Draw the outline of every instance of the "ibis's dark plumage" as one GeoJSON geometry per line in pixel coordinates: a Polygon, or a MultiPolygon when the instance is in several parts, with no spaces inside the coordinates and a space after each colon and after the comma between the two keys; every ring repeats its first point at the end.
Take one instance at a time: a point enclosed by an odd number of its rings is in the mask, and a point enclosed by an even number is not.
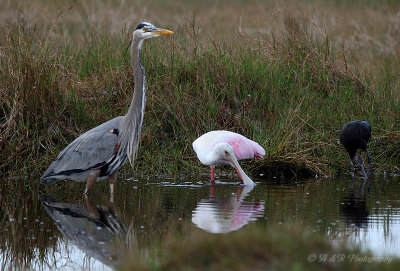
{"type": "Polygon", "coordinates": [[[368,152],[367,145],[371,137],[371,125],[366,121],[351,121],[343,126],[340,137],[340,141],[345,148],[349,155],[352,173],[352,176],[354,176],[354,162],[360,167],[365,179],[368,179],[364,169],[364,162],[361,156],[357,151],[362,150],[366,152],[368,159],[368,174],[369,176],[370,168],[371,158],[368,152]]]}

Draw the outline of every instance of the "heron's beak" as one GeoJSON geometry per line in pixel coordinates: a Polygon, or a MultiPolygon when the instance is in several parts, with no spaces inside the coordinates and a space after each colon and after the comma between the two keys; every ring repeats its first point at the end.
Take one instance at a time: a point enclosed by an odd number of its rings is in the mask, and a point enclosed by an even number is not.
{"type": "Polygon", "coordinates": [[[150,32],[158,35],[169,35],[173,34],[173,31],[172,31],[165,29],[156,29],[154,30],[153,30],[150,32]]]}
{"type": "Polygon", "coordinates": [[[245,186],[246,185],[254,185],[254,183],[246,174],[240,166],[235,156],[228,153],[227,155],[226,153],[226,158],[233,164],[235,169],[236,169],[239,176],[242,180],[245,186]]]}

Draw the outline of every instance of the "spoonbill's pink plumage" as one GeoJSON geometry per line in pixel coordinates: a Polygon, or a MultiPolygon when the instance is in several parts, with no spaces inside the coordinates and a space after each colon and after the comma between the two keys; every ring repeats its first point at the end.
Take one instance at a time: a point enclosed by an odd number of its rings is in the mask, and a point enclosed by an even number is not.
{"type": "Polygon", "coordinates": [[[193,148],[196,153],[198,158],[202,164],[207,165],[211,167],[211,181],[214,181],[214,169],[216,165],[223,164],[228,164],[235,168],[239,176],[243,181],[245,185],[254,185],[253,181],[245,174],[238,163],[238,160],[255,158],[253,157],[262,158],[265,154],[265,150],[257,143],[239,134],[232,132],[219,130],[221,131],[212,131],[205,134],[196,139],[193,143],[193,148]]]}

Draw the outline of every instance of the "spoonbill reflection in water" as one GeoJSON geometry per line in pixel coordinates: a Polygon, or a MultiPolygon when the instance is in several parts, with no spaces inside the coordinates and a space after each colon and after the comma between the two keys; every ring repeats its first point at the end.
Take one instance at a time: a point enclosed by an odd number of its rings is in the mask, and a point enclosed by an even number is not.
{"type": "Polygon", "coordinates": [[[237,230],[247,224],[251,221],[255,221],[259,217],[264,217],[264,201],[248,202],[244,202],[244,200],[255,186],[249,186],[239,187],[235,195],[228,199],[224,199],[219,197],[214,196],[214,186],[211,186],[209,198],[201,200],[192,214],[192,222],[201,229],[211,233],[225,233],[237,230]]]}
{"type": "Polygon", "coordinates": [[[242,181],[243,181],[244,185],[254,185],[254,182],[250,179],[239,165],[238,160],[249,159],[256,157],[262,159],[265,154],[265,150],[257,143],[239,134],[228,131],[218,130],[220,131],[211,131],[201,136],[194,141],[192,145],[194,150],[196,153],[199,160],[203,164],[211,167],[211,181],[214,183],[215,165],[226,164],[233,166],[242,181]]]}

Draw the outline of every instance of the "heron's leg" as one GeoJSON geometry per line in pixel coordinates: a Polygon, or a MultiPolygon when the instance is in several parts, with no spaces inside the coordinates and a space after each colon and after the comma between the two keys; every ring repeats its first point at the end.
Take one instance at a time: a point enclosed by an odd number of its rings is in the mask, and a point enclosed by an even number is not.
{"type": "Polygon", "coordinates": [[[84,194],[87,194],[89,190],[94,183],[97,179],[99,176],[101,171],[99,170],[101,169],[96,169],[98,170],[92,170],[89,174],[86,185],[86,190],[85,188],[84,194]]]}
{"type": "Polygon", "coordinates": [[[211,182],[214,183],[215,179],[215,167],[213,166],[211,166],[211,182]]]}
{"type": "Polygon", "coordinates": [[[88,212],[93,219],[98,219],[100,218],[100,214],[97,208],[96,209],[90,201],[87,195],[88,194],[84,194],[85,202],[88,212]]]}
{"type": "Polygon", "coordinates": [[[114,173],[108,176],[110,187],[110,193],[113,194],[114,192],[114,186],[117,176],[117,172],[114,173]]]}
{"type": "Polygon", "coordinates": [[[108,176],[110,187],[110,203],[113,203],[114,201],[114,186],[117,176],[117,172],[114,173],[108,176]]]}

